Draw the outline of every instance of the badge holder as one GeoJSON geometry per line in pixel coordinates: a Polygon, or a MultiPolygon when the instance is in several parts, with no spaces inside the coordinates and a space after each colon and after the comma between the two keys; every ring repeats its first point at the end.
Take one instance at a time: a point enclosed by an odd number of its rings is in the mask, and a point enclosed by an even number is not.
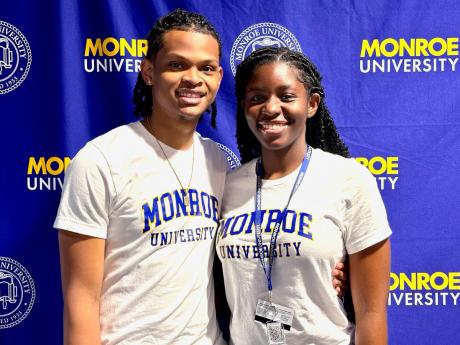
{"type": "Polygon", "coordinates": [[[289,331],[291,327],[294,315],[294,309],[290,308],[277,304],[268,302],[267,300],[259,299],[257,303],[255,316],[255,320],[262,323],[273,322],[279,322],[284,330],[289,331]]]}
{"type": "Polygon", "coordinates": [[[255,320],[265,323],[268,343],[270,345],[286,345],[285,334],[285,330],[290,330],[294,314],[294,310],[271,302],[271,292],[269,295],[269,301],[259,299],[256,308],[256,313],[255,320]]]}
{"type": "Polygon", "coordinates": [[[279,322],[267,322],[266,327],[267,325],[267,334],[268,344],[271,345],[286,345],[285,336],[282,324],[279,322]]]}

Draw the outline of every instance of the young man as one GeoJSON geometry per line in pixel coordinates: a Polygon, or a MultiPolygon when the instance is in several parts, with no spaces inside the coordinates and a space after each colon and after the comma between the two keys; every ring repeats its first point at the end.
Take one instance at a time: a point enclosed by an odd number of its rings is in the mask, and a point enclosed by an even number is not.
{"type": "Polygon", "coordinates": [[[220,63],[220,42],[214,29],[201,15],[177,10],[158,20],[148,36],[149,47],[135,91],[136,112],[144,120],[117,128],[91,141],[76,156],[68,168],[55,227],[61,229],[59,236],[65,309],[65,344],[223,344],[215,315],[213,282],[211,278],[214,253],[214,240],[227,167],[226,159],[214,142],[200,137],[195,131],[200,117],[213,103],[222,77],[220,63]]]}

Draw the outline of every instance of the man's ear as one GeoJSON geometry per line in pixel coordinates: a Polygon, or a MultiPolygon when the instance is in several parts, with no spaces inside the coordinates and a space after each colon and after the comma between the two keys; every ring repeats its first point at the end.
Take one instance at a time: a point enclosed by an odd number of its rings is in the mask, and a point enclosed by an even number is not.
{"type": "Polygon", "coordinates": [[[313,93],[309,98],[307,113],[307,117],[309,118],[313,117],[316,113],[319,106],[321,100],[321,96],[317,93],[313,93]]]}
{"type": "Polygon", "coordinates": [[[153,85],[153,74],[154,68],[153,64],[149,59],[145,58],[144,58],[141,63],[140,67],[141,72],[144,82],[148,85],[153,85]]]}
{"type": "Polygon", "coordinates": [[[221,82],[223,77],[223,70],[222,66],[219,66],[218,68],[218,72],[220,77],[219,82],[219,86],[221,82]]]}

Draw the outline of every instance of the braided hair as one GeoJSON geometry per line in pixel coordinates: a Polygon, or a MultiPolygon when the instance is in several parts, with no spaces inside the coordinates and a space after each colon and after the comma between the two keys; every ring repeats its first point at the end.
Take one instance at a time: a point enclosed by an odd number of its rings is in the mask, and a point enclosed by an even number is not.
{"type": "MultiPolygon", "coordinates": [[[[218,34],[214,27],[208,21],[204,16],[181,9],[176,9],[168,14],[159,18],[150,31],[148,35],[148,50],[145,58],[151,60],[155,57],[158,52],[164,45],[164,34],[172,30],[187,31],[208,34],[215,38],[218,44],[219,50],[219,59],[221,55],[222,44],[218,34]]],[[[147,85],[142,77],[142,73],[139,72],[133,93],[134,113],[138,118],[145,118],[151,114],[153,102],[152,95],[151,86],[147,85]]],[[[217,109],[215,100],[208,110],[211,114],[211,123],[212,127],[216,128],[216,121],[217,109]]]]}
{"type": "Polygon", "coordinates": [[[325,151],[347,157],[351,157],[347,147],[341,139],[324,100],[325,94],[324,90],[321,84],[322,77],[316,67],[306,56],[301,53],[289,50],[288,48],[279,48],[269,47],[256,50],[245,59],[237,68],[236,77],[237,115],[236,136],[238,148],[240,152],[242,164],[262,155],[261,154],[261,145],[251,131],[247,123],[244,110],[241,104],[245,97],[246,88],[252,77],[256,69],[261,65],[276,62],[283,62],[296,69],[299,75],[299,81],[303,83],[309,95],[316,93],[322,97],[316,113],[313,117],[309,118],[306,133],[306,142],[314,148],[319,148],[325,151]]]}

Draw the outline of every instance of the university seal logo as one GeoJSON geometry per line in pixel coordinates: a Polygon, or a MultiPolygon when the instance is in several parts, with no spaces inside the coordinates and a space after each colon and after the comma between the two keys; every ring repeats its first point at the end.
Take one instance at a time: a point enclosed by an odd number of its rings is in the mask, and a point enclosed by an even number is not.
{"type": "Polygon", "coordinates": [[[4,21],[0,21],[0,94],[5,94],[17,88],[25,79],[29,71],[32,60],[32,54],[28,42],[22,33],[14,26],[4,21]]]}
{"type": "Polygon", "coordinates": [[[236,75],[236,66],[255,50],[264,47],[285,47],[295,51],[302,52],[299,42],[293,34],[286,28],[276,23],[264,22],[266,23],[258,23],[249,27],[238,36],[233,45],[230,56],[230,64],[233,75],[236,75]]]}
{"type": "Polygon", "coordinates": [[[5,329],[15,326],[25,319],[31,310],[35,299],[35,287],[32,278],[27,270],[18,262],[10,258],[0,256],[0,329],[5,329]]]}
{"type": "Polygon", "coordinates": [[[232,170],[240,166],[242,164],[241,163],[237,155],[230,149],[226,146],[220,143],[217,143],[218,147],[226,154],[227,161],[229,165],[232,170]]]}

